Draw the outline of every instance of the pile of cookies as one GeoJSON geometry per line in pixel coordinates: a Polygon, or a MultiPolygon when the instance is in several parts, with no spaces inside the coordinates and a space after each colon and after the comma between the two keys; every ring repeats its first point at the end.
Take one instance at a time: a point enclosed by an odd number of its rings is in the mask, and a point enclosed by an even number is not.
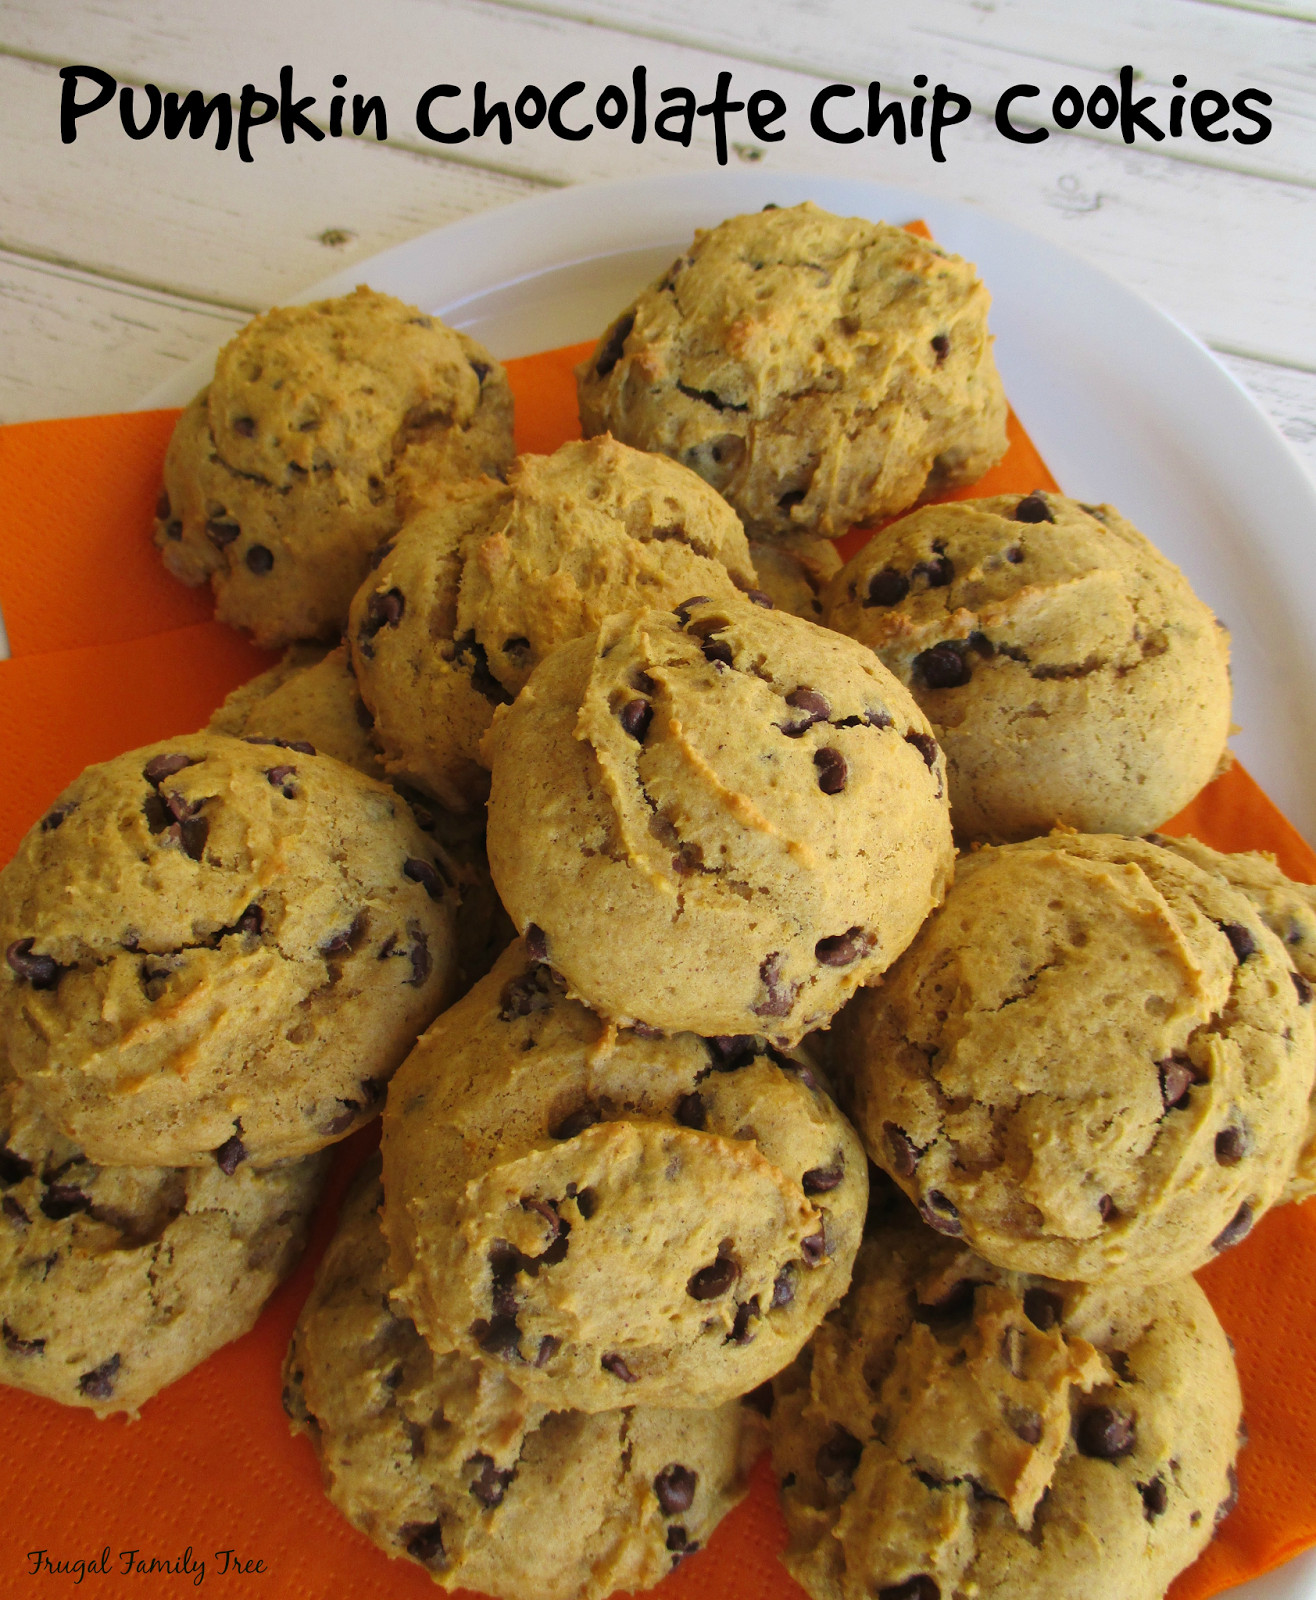
{"type": "Polygon", "coordinates": [[[0,1026],[7,1056],[2,1378],[66,1399],[130,1409],[251,1320],[303,1233],[325,1147],[383,1109],[382,1155],[360,1173],[287,1353],[284,1405],[319,1456],[329,1497],[374,1542],[451,1586],[534,1600],[648,1587],[704,1543],[770,1441],[791,1539],[785,1563],[816,1600],[1162,1592],[1230,1508],[1242,1410],[1228,1342],[1190,1274],[1275,1204],[1316,1190],[1316,897],[1265,861],[1152,835],[1227,759],[1228,638],[1179,573],[1118,512],[1044,492],[909,508],[979,477],[1007,446],[982,286],[970,265],[904,232],[803,206],[732,219],[697,240],[609,329],[578,373],[584,441],[515,459],[507,375],[475,342],[373,291],[260,317],[229,345],[171,442],[155,537],[171,572],[215,587],[218,615],[288,654],[219,708],[210,728],[91,769],[59,799],[0,878],[0,1026]],[[77,1285],[150,1270],[151,1308],[95,1333],[41,1258],[77,1285]],[[185,1249],[222,1259],[232,1324],[208,1312],[185,1249]],[[852,525],[900,515],[843,568],[830,540],[852,525]]]}

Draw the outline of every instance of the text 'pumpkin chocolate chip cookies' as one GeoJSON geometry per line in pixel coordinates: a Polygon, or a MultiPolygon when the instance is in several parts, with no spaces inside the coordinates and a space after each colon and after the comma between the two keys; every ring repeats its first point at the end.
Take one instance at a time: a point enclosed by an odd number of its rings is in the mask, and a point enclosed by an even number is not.
{"type": "Polygon", "coordinates": [[[958,837],[1022,839],[1061,824],[1092,832],[1144,833],[1176,813],[1213,777],[1222,758],[1231,720],[1228,636],[1179,571],[1110,506],[1087,506],[1054,494],[1032,493],[923,508],[880,532],[832,581],[824,598],[824,623],[869,645],[916,698],[946,752],[952,818],[958,837]]]}
{"type": "Polygon", "coordinates": [[[867,649],[806,621],[744,602],[711,603],[701,596],[670,612],[647,611],[609,619],[598,633],[560,648],[541,665],[512,706],[498,715],[485,743],[493,769],[488,838],[490,868],[514,924],[545,942],[547,959],[576,993],[606,1017],[706,1035],[760,1033],[791,1042],[825,1023],[857,985],[872,981],[896,958],[941,896],[953,866],[941,755],[913,700],[867,649]]]}
{"type": "Polygon", "coordinates": [[[989,296],[969,263],[890,225],[832,215],[807,203],[731,219],[697,236],[687,252],[610,327],[593,356],[577,369],[581,419],[586,435],[602,432],[680,460],[727,497],[755,537],[806,532],[836,535],[855,523],[901,511],[929,493],[974,481],[1006,451],[1006,405],[985,325],[989,296]]]}
{"type": "Polygon", "coordinates": [[[1219,878],[1146,841],[1057,833],[1048,838],[979,851],[961,859],[947,899],[878,990],[864,991],[836,1021],[836,1054],[849,1102],[871,1155],[912,1196],[930,1227],[959,1236],[1000,1266],[1068,1279],[1152,1281],[1190,1271],[1239,1240],[1285,1189],[1303,1136],[1316,1059],[1310,1007],[1302,1005],[1284,949],[1246,897],[1219,878]]]}
{"type": "Polygon", "coordinates": [[[135,1411],[151,1396],[253,1325],[264,1302],[299,1256],[328,1162],[319,1154],[261,1171],[244,1162],[230,1172],[214,1162],[198,1169],[97,1166],[55,1130],[36,1108],[29,1090],[10,1079],[0,1083],[0,1185],[4,1190],[0,1223],[0,1381],[103,1415],[135,1411]]]}
{"type": "Polygon", "coordinates": [[[498,1362],[536,1401],[594,1411],[630,1404],[711,1405],[746,1392],[782,1368],[845,1289],[867,1202],[867,1166],[857,1137],[806,1067],[773,1055],[755,1038],[705,1041],[688,1034],[658,1039],[615,1029],[566,995],[553,974],[517,941],[473,990],[430,1027],[391,1085],[384,1125],[385,1222],[402,1300],[431,1344],[498,1362]]]}
{"type": "Polygon", "coordinates": [[[503,483],[486,480],[432,495],[408,520],[352,603],[350,635],[356,670],[390,771],[426,789],[455,811],[479,804],[487,792],[487,774],[477,764],[479,740],[497,705],[512,700],[539,661],[558,644],[594,630],[610,613],[649,606],[671,607],[693,593],[729,599],[757,582],[743,531],[732,510],[697,477],[674,463],[604,439],[566,444],[550,456],[520,456],[503,483]]]}
{"type": "Polygon", "coordinates": [[[400,524],[398,500],[419,486],[501,471],[512,458],[511,396],[505,373],[480,344],[395,299],[361,287],[348,297],[270,311],[249,324],[219,353],[214,380],[185,410],[169,446],[154,538],[170,571],[188,584],[213,583],[219,620],[247,629],[262,645],[275,646],[297,639],[335,636],[344,625],[351,596],[365,577],[370,551],[400,524]]]}
{"type": "Polygon", "coordinates": [[[86,770],[28,834],[0,878],[0,1028],[13,1070],[56,1126],[97,1162],[150,1165],[265,1164],[318,1149],[374,1116],[394,1068],[451,992],[453,972],[453,899],[415,822],[395,792],[306,747],[202,733],[165,741],[86,770]]]}
{"type": "Polygon", "coordinates": [[[1138,1289],[1060,1284],[996,1270],[961,1246],[937,1240],[913,1220],[874,1227],[860,1249],[852,1292],[774,1387],[773,1456],[790,1538],[783,1562],[814,1600],[939,1600],[971,1595],[987,1600],[1088,1600],[1093,1595],[1158,1600],[1171,1578],[1194,1559],[1232,1506],[1242,1401],[1226,1335],[1193,1279],[1138,1289]]]}
{"type": "Polygon", "coordinates": [[[749,1467],[764,1444],[763,1418],[735,1401],[711,1410],[660,1410],[644,1404],[590,1416],[528,1401],[501,1367],[428,1346],[390,1296],[393,1286],[377,1216],[381,1191],[375,1166],[359,1179],[295,1332],[285,1367],[284,1402],[296,1430],[307,1433],[320,1459],[328,1494],[344,1515],[389,1554],[421,1563],[443,1588],[473,1589],[512,1600],[600,1600],[617,1589],[648,1589],[703,1543],[721,1518],[745,1493],[749,1467]]]}

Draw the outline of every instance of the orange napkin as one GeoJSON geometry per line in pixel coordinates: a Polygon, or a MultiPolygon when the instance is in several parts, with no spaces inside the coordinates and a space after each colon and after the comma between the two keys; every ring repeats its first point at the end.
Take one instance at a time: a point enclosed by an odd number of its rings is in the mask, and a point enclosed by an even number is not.
{"type": "MultiPolygon", "coordinates": [[[[269,1304],[256,1329],[148,1403],[139,1422],[103,1421],[11,1389],[0,1389],[0,1594],[41,1593],[42,1562],[88,1562],[81,1593],[160,1595],[195,1581],[202,1560],[208,1587],[227,1587],[236,1560],[248,1564],[233,1591],[296,1600],[433,1596],[432,1580],[412,1563],[390,1561],[343,1520],[324,1497],[310,1444],[290,1437],[279,1401],[281,1359],[347,1176],[373,1141],[369,1130],[345,1145],[309,1256],[269,1304]]],[[[0,748],[6,752],[0,798],[0,861],[65,784],[89,762],[201,725],[224,694],[271,660],[210,618],[207,594],[183,590],[163,573],[148,535],[164,449],[176,412],[159,412],[0,428],[0,597],[15,659],[0,664],[0,748]]],[[[1253,1442],[1241,1457],[1241,1502],[1201,1561],[1174,1586],[1173,1600],[1198,1600],[1274,1566],[1316,1540],[1316,1476],[1310,1468],[1316,1413],[1316,1206],[1272,1212],[1243,1245],[1206,1269],[1201,1278],[1236,1346],[1253,1442]]],[[[725,1521],[707,1547],[660,1586],[668,1600],[796,1600],[803,1594],[775,1560],[786,1539],[765,1461],[747,1501],[725,1521]]],[[[1293,877],[1316,882],[1316,856],[1237,766],[1216,782],[1172,825],[1223,849],[1269,848],[1293,877]]],[[[578,434],[571,369],[589,344],[511,362],[519,448],[545,451],[578,434]]],[[[971,493],[1026,492],[1055,482],[1013,417],[1010,453],[971,493]]],[[[841,543],[848,556],[868,535],[856,532],[841,543]]]]}

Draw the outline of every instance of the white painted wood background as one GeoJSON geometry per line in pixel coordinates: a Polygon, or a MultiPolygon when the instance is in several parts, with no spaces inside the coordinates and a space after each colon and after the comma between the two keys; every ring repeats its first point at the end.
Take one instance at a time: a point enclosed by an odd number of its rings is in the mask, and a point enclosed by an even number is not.
{"type": "Polygon", "coordinates": [[[1153,299],[1206,341],[1255,396],[1316,474],[1316,9],[1300,0],[801,0],[376,0],[368,6],[300,0],[0,0],[0,422],[124,408],[248,317],[333,270],[458,217],[557,185],[659,170],[693,171],[716,164],[709,129],[701,125],[691,148],[598,133],[580,145],[518,130],[510,148],[491,135],[450,148],[424,142],[411,113],[429,83],[489,81],[492,94],[512,100],[527,81],[552,89],[580,76],[593,93],[645,63],[654,89],[683,82],[706,99],[720,69],[733,70],[735,89],[776,88],[789,102],[785,142],[757,148],[740,143],[732,160],[893,181],[978,205],[1077,251],[1153,299]],[[281,143],[272,129],[257,130],[252,165],[202,143],[127,140],[111,108],[82,122],[74,146],[58,142],[59,67],[94,63],[129,84],[237,95],[246,80],[269,90],[286,61],[324,123],[333,72],[348,73],[348,92],[382,93],[390,112],[390,138],[281,143]],[[1116,132],[1060,133],[1033,147],[1006,143],[990,122],[996,95],[1015,81],[1039,84],[1044,106],[1065,81],[1088,91],[1128,62],[1165,104],[1174,73],[1229,95],[1253,85],[1273,95],[1274,131],[1262,145],[1120,142],[1116,132]],[[947,133],[947,162],[935,165],[924,142],[827,145],[809,130],[806,108],[823,82],[880,80],[886,93],[910,95],[918,72],[972,97],[975,115],[947,133]]]}

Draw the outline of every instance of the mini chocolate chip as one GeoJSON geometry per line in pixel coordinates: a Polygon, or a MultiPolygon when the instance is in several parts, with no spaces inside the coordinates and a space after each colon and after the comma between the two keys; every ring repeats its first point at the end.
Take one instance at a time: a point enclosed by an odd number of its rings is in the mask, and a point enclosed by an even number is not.
{"type": "Polygon", "coordinates": [[[915,731],[910,731],[904,735],[904,740],[918,750],[929,770],[934,768],[938,751],[938,747],[934,738],[930,735],[915,731]]]}
{"type": "Polygon", "coordinates": [[[632,1373],[623,1357],[617,1352],[605,1354],[601,1359],[601,1366],[623,1382],[628,1384],[640,1381],[638,1377],[632,1373]]]}
{"type": "Polygon", "coordinates": [[[637,697],[627,702],[620,711],[619,718],[623,730],[642,744],[651,723],[653,711],[652,705],[645,699],[637,697]]]}
{"type": "Polygon", "coordinates": [[[1214,1145],[1216,1162],[1223,1166],[1232,1166],[1238,1164],[1247,1152],[1249,1144],[1245,1131],[1239,1126],[1230,1126],[1220,1131],[1216,1136],[1214,1145]]]}
{"type": "Polygon", "coordinates": [[[1011,519],[1019,522],[1032,524],[1055,523],[1055,518],[1046,500],[1040,492],[1034,491],[1019,501],[1011,515],[1011,519]]]}
{"type": "Polygon", "coordinates": [[[1290,974],[1300,1005],[1305,1006],[1311,1003],[1313,996],[1313,988],[1309,981],[1299,972],[1293,970],[1290,974]]]}
{"type": "Polygon", "coordinates": [[[121,1365],[121,1357],[117,1352],[97,1367],[85,1373],[79,1378],[78,1387],[81,1394],[90,1399],[104,1400],[112,1396],[116,1377],[121,1365]]]}
{"type": "Polygon", "coordinates": [[[386,626],[395,628],[405,613],[405,596],[399,588],[395,587],[381,593],[373,593],[367,602],[366,613],[373,634],[386,626]]]}
{"type": "Polygon", "coordinates": [[[513,1475],[512,1469],[499,1469],[492,1457],[483,1452],[478,1452],[466,1461],[465,1466],[476,1468],[476,1475],[470,1486],[470,1493],[487,1509],[491,1509],[501,1504],[513,1475]]]}
{"type": "Polygon", "coordinates": [[[692,1274],[687,1283],[687,1294],[700,1302],[717,1298],[727,1292],[740,1276],[741,1268],[730,1256],[719,1255],[712,1263],[692,1274]]]}
{"type": "Polygon", "coordinates": [[[143,777],[154,786],[158,786],[164,779],[180,771],[199,763],[197,759],[180,752],[171,752],[154,756],[143,769],[143,777]]]}
{"type": "Polygon", "coordinates": [[[533,1363],[536,1368],[543,1369],[561,1347],[561,1339],[551,1335],[546,1335],[541,1338],[533,1363]]]}
{"type": "Polygon", "coordinates": [[[243,437],[250,438],[254,436],[256,429],[255,419],[248,416],[240,416],[233,419],[231,424],[233,431],[243,437]]]}
{"type": "Polygon", "coordinates": [[[935,1580],[929,1574],[918,1574],[898,1584],[886,1586],[877,1592],[877,1600],[940,1600],[941,1592],[935,1580]]]}
{"type": "Polygon", "coordinates": [[[242,1132],[241,1119],[235,1119],[234,1126],[236,1131],[232,1136],[213,1151],[216,1163],[227,1176],[232,1176],[240,1164],[247,1159],[248,1154],[241,1136],[242,1132]]]}
{"type": "Polygon", "coordinates": [[[248,548],[245,559],[249,570],[256,575],[264,575],[271,571],[274,563],[273,553],[266,547],[256,543],[248,548]]]}
{"type": "Polygon", "coordinates": [[[1231,1220],[1212,1242],[1212,1249],[1217,1252],[1222,1252],[1240,1242],[1251,1230],[1254,1218],[1251,1205],[1245,1201],[1239,1208],[1231,1220]]]}
{"type": "Polygon", "coordinates": [[[29,937],[12,942],[6,951],[6,962],[19,978],[29,983],[34,990],[49,990],[56,987],[63,969],[49,955],[33,954],[34,939],[29,937]]]}
{"type": "Polygon", "coordinates": [[[790,1304],[794,1300],[796,1269],[793,1263],[787,1263],[781,1268],[774,1281],[773,1290],[769,1309],[780,1309],[790,1304]]]}
{"type": "Polygon", "coordinates": [[[1139,1483],[1137,1486],[1143,1501],[1145,1518],[1149,1523],[1166,1511],[1168,1503],[1168,1491],[1164,1479],[1158,1475],[1148,1483],[1139,1483]]]}
{"type": "Polygon", "coordinates": [[[853,927],[844,934],[826,937],[818,941],[815,947],[815,957],[822,964],[837,967],[849,966],[861,955],[860,927],[853,927]]]}
{"type": "Polygon", "coordinates": [[[445,1562],[445,1552],[442,1537],[441,1521],[437,1519],[428,1524],[406,1523],[398,1532],[408,1556],[427,1566],[445,1562]]]}
{"type": "Polygon", "coordinates": [[[723,1342],[738,1345],[744,1345],[752,1342],[753,1336],[749,1327],[750,1321],[759,1318],[758,1299],[755,1295],[745,1302],[738,1303],[731,1330],[723,1342]]]}
{"type": "Polygon", "coordinates": [[[517,978],[510,980],[504,989],[501,998],[500,1020],[507,1021],[549,1008],[553,1002],[553,995],[549,987],[548,974],[538,972],[533,967],[517,978]]]}
{"type": "Polygon", "coordinates": [[[194,861],[200,861],[202,857],[208,837],[210,823],[204,816],[194,816],[178,822],[169,831],[172,836],[176,827],[178,841],[184,853],[194,861]]]}
{"type": "Polygon", "coordinates": [[[1020,546],[1015,545],[1008,548],[1005,553],[1006,560],[1012,564],[1021,564],[1024,559],[1024,552],[1020,546]]]}
{"type": "Polygon", "coordinates": [[[527,954],[530,960],[537,963],[544,963],[548,961],[547,940],[545,933],[537,924],[528,923],[523,933],[527,954]]]}
{"type": "Polygon", "coordinates": [[[1112,1216],[1117,1215],[1117,1209],[1111,1195],[1105,1194],[1098,1199],[1097,1206],[1102,1221],[1108,1221],[1112,1216]]]}
{"type": "Polygon", "coordinates": [[[1252,933],[1243,925],[1232,923],[1216,923],[1220,930],[1228,939],[1237,961],[1241,964],[1256,952],[1257,946],[1252,933]]]}
{"type": "Polygon", "coordinates": [[[946,587],[953,581],[954,569],[952,561],[943,553],[939,544],[934,543],[935,555],[926,561],[916,563],[912,569],[911,576],[921,575],[925,577],[929,588],[946,587]]]}
{"type": "Polygon", "coordinates": [[[949,351],[950,345],[949,337],[944,334],[939,334],[932,337],[930,344],[937,357],[937,366],[941,365],[949,351]]]}
{"type": "MultiPolygon", "coordinates": [[[[751,1035],[715,1036],[704,1041],[716,1058],[719,1070],[734,1070],[748,1063],[756,1055],[758,1043],[756,1036],[751,1035]]],[[[764,970],[774,958],[769,956],[760,967],[760,975],[766,983],[768,979],[764,970]]],[[[774,967],[772,977],[778,976],[774,967]]]]}
{"type": "Polygon", "coordinates": [[[844,1427],[837,1425],[818,1450],[815,1457],[815,1467],[819,1476],[825,1479],[836,1477],[852,1478],[860,1463],[863,1451],[862,1443],[844,1427]]]}
{"type": "Polygon", "coordinates": [[[887,1121],[884,1125],[884,1132],[895,1175],[909,1179],[914,1175],[920,1151],[906,1133],[893,1122],[887,1121]]]}
{"type": "Polygon", "coordinates": [[[18,1183],[32,1174],[34,1168],[31,1162],[6,1146],[0,1144],[0,1182],[7,1187],[18,1183]]]}
{"type": "Polygon", "coordinates": [[[680,1097],[676,1105],[674,1113],[676,1121],[686,1127],[697,1130],[703,1130],[706,1126],[706,1107],[702,1095],[696,1090],[680,1097]]]}
{"type": "Polygon", "coordinates": [[[248,935],[259,935],[263,929],[263,911],[260,905],[253,903],[244,909],[232,931],[248,935]]]}
{"type": "Polygon", "coordinates": [[[1101,1405],[1089,1408],[1081,1413],[1075,1429],[1076,1442],[1080,1453],[1093,1458],[1114,1461],[1132,1453],[1136,1442],[1136,1423],[1133,1417],[1110,1406],[1101,1405]]]}
{"type": "Polygon", "coordinates": [[[1166,1110],[1172,1109],[1181,1103],[1196,1080],[1196,1074],[1188,1057],[1180,1052],[1176,1052],[1158,1063],[1162,1100],[1166,1110]]]}
{"type": "Polygon", "coordinates": [[[210,519],[205,524],[205,528],[208,538],[219,548],[225,548],[232,543],[239,537],[241,530],[240,526],[236,523],[210,519]]]}
{"type": "Polygon", "coordinates": [[[692,1505],[698,1481],[698,1474],[688,1467],[674,1463],[659,1471],[653,1481],[653,1489],[665,1517],[670,1517],[687,1511],[692,1505]]]}
{"type": "Polygon", "coordinates": [[[1232,1512],[1238,1503],[1239,1493],[1238,1477],[1235,1467],[1231,1464],[1227,1470],[1228,1491],[1226,1497],[1219,1503],[1214,1514],[1213,1526],[1216,1530],[1232,1512]]]}
{"type": "Polygon", "coordinates": [[[470,360],[469,364],[479,383],[483,384],[492,368],[489,364],[475,360],[470,360]]]}
{"type": "Polygon", "coordinates": [[[50,1184],[44,1191],[39,1201],[40,1209],[47,1218],[53,1221],[61,1221],[79,1212],[88,1211],[93,1203],[90,1196],[73,1186],[50,1184]]]}
{"type": "Polygon", "coordinates": [[[430,862],[422,858],[408,858],[404,863],[402,870],[405,877],[421,885],[432,900],[441,901],[444,895],[444,884],[435,866],[430,862]]]}
{"type": "Polygon", "coordinates": [[[598,377],[605,378],[610,374],[621,357],[626,340],[635,326],[635,311],[629,311],[621,317],[605,335],[595,362],[595,372],[598,377]]]}
{"type": "Polygon", "coordinates": [[[760,964],[759,974],[766,991],[765,998],[750,1008],[756,1015],[768,1017],[781,1017],[789,1015],[793,1008],[798,985],[783,983],[781,973],[782,953],[773,951],[760,964]]]}
{"type": "Polygon", "coordinates": [[[19,1337],[5,1319],[2,1325],[3,1342],[6,1349],[18,1356],[39,1355],[43,1353],[46,1341],[43,1337],[29,1340],[19,1337]]]}
{"type": "Polygon", "coordinates": [[[668,1551],[673,1553],[673,1566],[677,1565],[685,1557],[699,1550],[699,1542],[690,1540],[687,1530],[681,1524],[672,1524],[666,1529],[665,1546],[668,1551]]]}
{"type": "Polygon", "coordinates": [[[556,1140],[564,1141],[576,1137],[588,1128],[603,1120],[600,1108],[594,1104],[586,1104],[565,1117],[549,1130],[550,1136],[556,1140]]]}
{"type": "Polygon", "coordinates": [[[961,687],[970,682],[973,672],[966,654],[952,642],[945,641],[917,654],[913,661],[914,672],[928,689],[943,690],[961,687]]]}
{"type": "Polygon", "coordinates": [[[317,754],[316,747],[312,744],[306,741],[287,740],[268,736],[243,736],[243,741],[253,745],[274,747],[291,750],[304,754],[313,756],[317,754]]]}
{"type": "Polygon", "coordinates": [[[801,1242],[801,1251],[804,1261],[811,1267],[817,1267],[826,1257],[828,1251],[825,1225],[815,1234],[805,1237],[801,1242]]]}
{"type": "Polygon", "coordinates": [[[364,911],[357,915],[347,929],[338,931],[328,937],[319,947],[319,954],[326,958],[339,956],[349,952],[356,947],[366,930],[368,919],[364,911]]]}
{"type": "Polygon", "coordinates": [[[409,953],[411,968],[411,976],[406,981],[409,986],[418,988],[423,986],[432,971],[432,959],[429,952],[427,935],[421,930],[413,925],[408,928],[412,941],[409,953]]]}
{"type": "Polygon", "coordinates": [[[848,776],[848,764],[841,752],[832,747],[825,747],[815,752],[814,763],[818,770],[818,787],[825,794],[834,795],[844,791],[848,776]]]}
{"type": "Polygon", "coordinates": [[[689,626],[689,612],[697,606],[711,603],[710,597],[702,595],[696,595],[678,604],[674,609],[674,613],[678,618],[683,628],[689,626]]]}
{"type": "Polygon", "coordinates": [[[30,1226],[30,1217],[21,1205],[14,1197],[6,1195],[0,1203],[0,1207],[5,1215],[17,1226],[21,1229],[30,1226]]]}
{"type": "Polygon", "coordinates": [[[508,1359],[519,1358],[519,1348],[520,1330],[513,1315],[494,1315],[491,1320],[480,1319],[473,1323],[470,1330],[478,1345],[485,1353],[508,1359]]]}
{"type": "Polygon", "coordinates": [[[1039,1413],[1031,1408],[1016,1406],[1009,1406],[1006,1412],[1006,1418],[1012,1430],[1021,1441],[1031,1446],[1037,1446],[1041,1441],[1043,1429],[1042,1419],[1039,1413]]]}
{"type": "Polygon", "coordinates": [[[811,1195],[829,1192],[839,1186],[844,1176],[844,1159],[839,1157],[832,1165],[806,1170],[801,1178],[801,1185],[805,1194],[811,1195]]]}
{"type": "Polygon", "coordinates": [[[774,609],[774,602],[769,594],[759,589],[750,589],[745,591],[745,597],[749,602],[766,609],[774,609]]]}
{"type": "MultiPolygon", "coordinates": [[[[288,779],[296,775],[298,769],[292,765],[281,765],[266,770],[267,782],[272,786],[278,788],[282,787],[286,784],[288,779]]],[[[285,798],[292,798],[291,791],[285,789],[285,798]]]]}
{"type": "Polygon", "coordinates": [[[1064,1311],[1063,1298],[1057,1293],[1037,1286],[1026,1289],[1023,1300],[1025,1313],[1039,1330],[1047,1331],[1061,1323],[1064,1311]]]}
{"type": "Polygon", "coordinates": [[[48,832],[58,830],[69,813],[66,809],[56,808],[43,817],[40,824],[41,831],[48,832]]]}
{"type": "Polygon", "coordinates": [[[918,1202],[918,1209],[925,1222],[933,1229],[947,1236],[959,1236],[964,1232],[957,1208],[950,1199],[939,1190],[932,1190],[918,1202]]]}
{"type": "Polygon", "coordinates": [[[867,596],[863,603],[865,607],[883,606],[888,607],[897,604],[908,595],[910,587],[909,577],[893,568],[887,567],[872,575],[869,582],[867,596]]]}
{"type": "Polygon", "coordinates": [[[729,642],[716,638],[710,638],[705,640],[702,646],[702,652],[706,660],[711,664],[718,664],[730,667],[734,665],[732,648],[729,642]]]}
{"type": "Polygon", "coordinates": [[[831,714],[830,704],[823,695],[804,685],[793,690],[785,696],[785,703],[802,714],[777,725],[787,737],[799,737],[810,727],[816,723],[828,720],[831,714]]]}

